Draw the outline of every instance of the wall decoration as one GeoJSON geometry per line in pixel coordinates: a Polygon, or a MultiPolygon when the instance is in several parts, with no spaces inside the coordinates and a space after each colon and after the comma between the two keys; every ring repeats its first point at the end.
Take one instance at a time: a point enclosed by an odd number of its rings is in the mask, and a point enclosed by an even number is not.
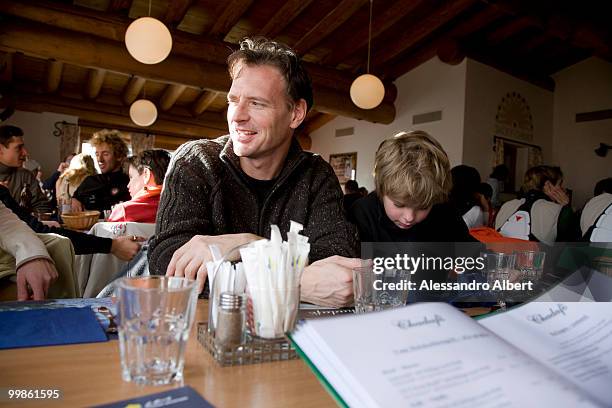
{"type": "Polygon", "coordinates": [[[329,162],[333,169],[341,185],[344,185],[348,180],[353,179],[356,172],[357,152],[352,152],[350,153],[334,154],[330,154],[329,162]]]}
{"type": "Polygon", "coordinates": [[[502,99],[498,106],[495,121],[495,134],[499,136],[528,141],[533,140],[533,118],[528,104],[525,98],[517,92],[508,92],[502,99]]]}

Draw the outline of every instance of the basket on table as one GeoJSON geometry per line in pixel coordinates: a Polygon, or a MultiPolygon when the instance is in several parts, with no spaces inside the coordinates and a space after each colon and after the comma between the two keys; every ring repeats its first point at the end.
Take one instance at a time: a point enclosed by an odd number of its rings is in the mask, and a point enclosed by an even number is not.
{"type": "Polygon", "coordinates": [[[90,210],[92,211],[87,211],[67,213],[62,214],[61,217],[63,222],[67,228],[74,229],[83,230],[91,228],[98,220],[100,215],[100,211],[94,210],[90,210]]]}

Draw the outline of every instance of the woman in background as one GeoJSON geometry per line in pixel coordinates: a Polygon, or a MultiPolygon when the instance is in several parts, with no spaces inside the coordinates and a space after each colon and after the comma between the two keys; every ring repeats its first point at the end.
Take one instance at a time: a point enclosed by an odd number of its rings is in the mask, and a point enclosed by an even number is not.
{"type": "Polygon", "coordinates": [[[74,193],[86,177],[97,173],[93,158],[89,155],[81,153],[76,155],[72,158],[68,167],[60,176],[56,184],[56,196],[58,205],[60,208],[61,212],[68,212],[72,211],[69,207],[74,193]]]}
{"type": "Polygon", "coordinates": [[[489,208],[485,207],[487,203],[483,199],[479,191],[481,181],[480,176],[476,168],[465,165],[459,165],[452,168],[451,171],[453,186],[450,193],[449,201],[461,215],[468,228],[477,228],[487,225],[489,208]]]}
{"type": "Polygon", "coordinates": [[[137,155],[127,158],[129,179],[128,188],[132,200],[118,204],[113,208],[112,212],[107,221],[112,222],[128,222],[155,223],[156,215],[165,174],[170,160],[170,155],[166,150],[157,149],[155,150],[146,150],[137,155]]]}

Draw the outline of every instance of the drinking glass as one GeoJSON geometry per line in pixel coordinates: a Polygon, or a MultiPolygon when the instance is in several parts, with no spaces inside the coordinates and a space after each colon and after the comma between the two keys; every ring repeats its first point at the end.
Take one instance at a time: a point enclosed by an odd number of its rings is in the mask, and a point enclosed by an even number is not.
{"type": "Polygon", "coordinates": [[[511,274],[514,269],[516,260],[516,255],[513,253],[485,252],[487,253],[481,253],[481,257],[484,259],[485,265],[484,271],[488,282],[491,288],[491,292],[495,294],[497,300],[497,304],[500,309],[505,310],[507,306],[506,301],[506,294],[504,290],[495,287],[496,283],[500,284],[504,281],[511,281],[511,274]]]}
{"type": "Polygon", "coordinates": [[[529,281],[534,282],[538,280],[542,277],[543,273],[545,257],[546,253],[541,251],[533,251],[527,250],[525,251],[515,251],[516,259],[515,267],[520,272],[520,281],[529,281]]]}
{"type": "Polygon", "coordinates": [[[353,269],[353,278],[355,309],[356,313],[364,313],[392,308],[405,305],[407,300],[409,291],[408,286],[411,276],[409,271],[393,268],[385,269],[380,273],[375,273],[372,266],[365,266],[353,269]]]}
{"type": "Polygon", "coordinates": [[[135,278],[123,278],[118,284],[119,306],[119,341],[121,358],[122,376],[124,380],[149,385],[160,385],[183,380],[184,355],[190,329],[194,319],[197,296],[195,281],[177,277],[148,276],[135,278]]]}

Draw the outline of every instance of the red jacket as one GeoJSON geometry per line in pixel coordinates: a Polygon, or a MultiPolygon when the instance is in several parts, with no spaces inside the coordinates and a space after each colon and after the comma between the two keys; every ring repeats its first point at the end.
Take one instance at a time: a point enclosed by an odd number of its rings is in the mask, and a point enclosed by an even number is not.
{"type": "Polygon", "coordinates": [[[132,200],[118,204],[113,208],[112,212],[107,221],[110,222],[130,222],[155,223],[161,192],[161,186],[156,186],[154,187],[147,187],[139,192],[132,200]]]}

